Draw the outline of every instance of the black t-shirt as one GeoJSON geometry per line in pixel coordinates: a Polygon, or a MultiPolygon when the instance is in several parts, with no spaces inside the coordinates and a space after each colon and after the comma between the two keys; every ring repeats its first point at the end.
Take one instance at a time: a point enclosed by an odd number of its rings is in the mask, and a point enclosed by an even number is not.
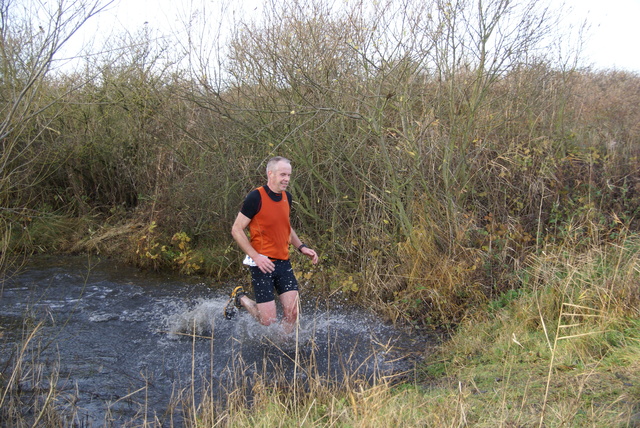
{"type": "MultiPolygon", "coordinates": [[[[260,211],[261,207],[261,198],[260,193],[258,189],[255,189],[246,196],[241,209],[240,212],[247,217],[251,219],[260,211]]],[[[282,194],[273,192],[266,184],[264,188],[267,194],[273,201],[278,202],[282,200],[282,194]]],[[[288,191],[284,191],[286,192],[290,210],[292,205],[292,196],[288,191]]]]}

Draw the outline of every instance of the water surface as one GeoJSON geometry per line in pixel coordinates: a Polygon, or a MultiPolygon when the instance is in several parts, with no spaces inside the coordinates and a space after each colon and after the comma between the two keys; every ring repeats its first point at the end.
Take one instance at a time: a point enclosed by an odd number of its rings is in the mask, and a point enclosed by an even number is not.
{"type": "Polygon", "coordinates": [[[0,291],[0,320],[4,329],[0,344],[0,364],[9,360],[25,333],[37,322],[43,322],[42,333],[29,349],[28,360],[41,367],[44,375],[58,372],[59,408],[74,415],[74,423],[81,426],[117,426],[134,421],[154,420],[179,426],[180,410],[177,398],[206,390],[222,402],[228,392],[249,386],[257,377],[269,379],[319,377],[331,383],[356,376],[370,380],[382,376],[398,376],[411,371],[414,361],[406,357],[409,350],[418,355],[426,345],[423,341],[383,324],[371,314],[338,304],[307,301],[302,290],[301,324],[295,335],[284,336],[278,326],[262,327],[243,310],[232,320],[224,320],[223,309],[234,283],[206,283],[202,279],[145,272],[107,259],[83,256],[34,258],[21,273],[5,281],[0,291]]]}

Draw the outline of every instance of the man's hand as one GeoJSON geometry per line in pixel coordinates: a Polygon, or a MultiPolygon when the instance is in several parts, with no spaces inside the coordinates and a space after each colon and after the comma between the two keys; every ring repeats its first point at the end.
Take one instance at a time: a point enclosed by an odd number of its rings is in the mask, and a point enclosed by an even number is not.
{"type": "Polygon", "coordinates": [[[275,270],[275,266],[273,262],[267,257],[262,255],[260,255],[253,259],[257,267],[264,273],[270,273],[274,271],[275,270]]]}
{"type": "Polygon", "coordinates": [[[319,259],[317,253],[312,249],[308,247],[304,246],[300,250],[301,253],[306,256],[309,257],[313,264],[317,264],[319,259]]]}

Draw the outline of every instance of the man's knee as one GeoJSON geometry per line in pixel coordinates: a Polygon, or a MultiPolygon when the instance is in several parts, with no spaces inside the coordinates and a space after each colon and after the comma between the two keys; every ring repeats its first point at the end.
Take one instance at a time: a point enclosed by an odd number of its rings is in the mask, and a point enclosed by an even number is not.
{"type": "Polygon", "coordinates": [[[285,293],[281,296],[281,302],[283,307],[284,317],[288,320],[292,322],[296,320],[298,315],[298,291],[293,291],[285,293]]]}

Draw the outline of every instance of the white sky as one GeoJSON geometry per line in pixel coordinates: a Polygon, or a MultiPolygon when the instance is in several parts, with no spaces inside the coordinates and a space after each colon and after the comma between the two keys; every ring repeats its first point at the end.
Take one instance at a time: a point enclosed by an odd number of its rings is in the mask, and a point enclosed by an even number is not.
{"type": "MultiPolygon", "coordinates": [[[[640,0],[564,0],[565,4],[572,9],[572,13],[567,17],[576,25],[586,19],[590,27],[582,55],[583,65],[591,65],[598,69],[610,69],[614,68],[640,72],[640,26],[637,22],[640,17],[640,0]]],[[[219,8],[224,0],[116,0],[108,12],[103,12],[97,20],[87,23],[88,28],[84,29],[85,33],[90,35],[96,32],[104,36],[110,32],[118,33],[125,29],[135,33],[147,23],[153,29],[172,27],[177,27],[191,6],[198,7],[204,4],[211,8],[219,8]]],[[[224,3],[231,3],[233,9],[237,9],[239,13],[260,14],[260,6],[265,0],[231,0],[224,3]]]]}
{"type": "Polygon", "coordinates": [[[591,36],[587,39],[584,53],[587,64],[593,63],[597,68],[617,68],[640,72],[640,26],[637,21],[640,17],[640,0],[565,0],[576,12],[572,15],[577,21],[586,18],[591,26],[590,30],[591,36]]]}

